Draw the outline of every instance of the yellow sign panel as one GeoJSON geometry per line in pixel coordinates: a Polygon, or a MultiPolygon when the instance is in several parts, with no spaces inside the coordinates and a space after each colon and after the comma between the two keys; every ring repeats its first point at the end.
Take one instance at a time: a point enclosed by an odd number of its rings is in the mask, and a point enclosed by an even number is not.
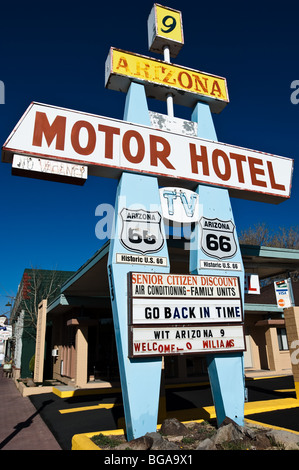
{"type": "Polygon", "coordinates": [[[154,4],[148,19],[148,42],[150,51],[163,54],[163,50],[166,45],[169,49],[171,57],[176,57],[182,47],[184,42],[181,12],[168,7],[164,7],[158,4],[154,4]]]}
{"type": "Polygon", "coordinates": [[[173,40],[177,42],[183,43],[183,36],[181,18],[181,12],[167,8],[160,5],[156,5],[157,32],[158,35],[173,40]]]}
{"type": "Polygon", "coordinates": [[[218,114],[229,101],[226,83],[226,79],[218,76],[205,73],[147,57],[123,51],[112,47],[106,63],[106,87],[112,89],[127,92],[129,86],[132,80],[142,83],[145,87],[147,95],[157,99],[166,100],[166,87],[173,94],[175,103],[193,107],[198,100],[209,102],[212,111],[218,114]]]}

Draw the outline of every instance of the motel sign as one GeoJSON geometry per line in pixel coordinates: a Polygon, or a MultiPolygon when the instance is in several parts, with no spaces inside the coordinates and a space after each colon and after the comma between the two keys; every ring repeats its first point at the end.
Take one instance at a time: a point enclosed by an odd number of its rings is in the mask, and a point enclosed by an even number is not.
{"type": "Polygon", "coordinates": [[[12,163],[12,174],[84,185],[89,174],[118,179],[113,232],[116,236],[111,239],[107,266],[128,441],[156,430],[160,392],[162,357],[168,355],[205,354],[218,424],[227,416],[242,425],[244,421],[244,270],[230,202],[230,196],[278,204],[290,197],[293,163],[292,159],[218,142],[211,113],[220,113],[229,103],[228,88],[225,78],[171,63],[185,44],[181,11],[155,4],[148,17],[148,49],[163,56],[160,60],[115,48],[110,48],[105,65],[105,88],[126,92],[126,102],[123,121],[34,102],[29,106],[2,147],[2,161],[12,163]],[[189,274],[172,274],[165,232],[164,220],[195,225],[190,245],[189,274]],[[190,108],[193,133],[177,132],[173,126],[182,121],[174,117],[173,104],[179,104],[190,108]],[[167,102],[167,114],[159,117],[167,126],[154,125],[147,103],[148,96],[167,102]]]}

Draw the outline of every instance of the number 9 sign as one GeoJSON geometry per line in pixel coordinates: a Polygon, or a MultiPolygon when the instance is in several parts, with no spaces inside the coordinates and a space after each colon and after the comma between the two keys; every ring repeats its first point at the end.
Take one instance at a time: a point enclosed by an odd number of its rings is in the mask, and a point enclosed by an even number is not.
{"type": "Polygon", "coordinates": [[[163,47],[168,46],[170,50],[170,54],[172,57],[176,57],[184,43],[181,12],[167,7],[164,7],[155,3],[148,19],[148,29],[149,49],[153,52],[163,53],[163,47]]]}

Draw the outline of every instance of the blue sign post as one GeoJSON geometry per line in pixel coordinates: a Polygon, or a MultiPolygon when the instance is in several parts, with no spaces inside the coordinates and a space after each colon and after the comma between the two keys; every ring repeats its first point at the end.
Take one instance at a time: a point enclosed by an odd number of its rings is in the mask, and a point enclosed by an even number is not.
{"type": "MultiPolygon", "coordinates": [[[[162,362],[162,357],[155,358],[133,359],[128,358],[129,345],[128,340],[128,273],[132,271],[153,272],[165,273],[169,272],[169,260],[164,228],[157,178],[149,176],[123,173],[120,180],[116,197],[114,227],[114,235],[111,240],[108,263],[108,267],[115,333],[126,424],[127,439],[131,440],[141,436],[148,432],[156,432],[159,403],[162,362]]],[[[132,83],[127,95],[125,109],[124,120],[146,125],[150,125],[146,98],[143,85],[132,83]]]]}
{"type": "MultiPolygon", "coordinates": [[[[194,237],[190,249],[190,272],[194,274],[208,273],[212,276],[229,276],[233,275],[239,277],[242,303],[244,312],[244,269],[233,217],[228,190],[223,188],[218,188],[210,186],[198,185],[196,191],[199,196],[199,201],[202,206],[203,216],[195,228],[194,237]]],[[[210,354],[206,356],[208,370],[218,424],[220,425],[227,416],[240,425],[244,425],[244,410],[245,392],[243,358],[243,352],[226,353],[219,354],[210,354]]],[[[216,134],[209,106],[204,103],[197,103],[191,119],[198,123],[198,137],[207,138],[213,140],[217,140],[216,134]]]]}
{"type": "MultiPolygon", "coordinates": [[[[202,205],[203,216],[195,228],[194,238],[191,244],[190,259],[190,272],[194,274],[208,273],[212,276],[227,276],[231,275],[238,276],[240,281],[241,299],[244,312],[244,269],[229,196],[227,189],[208,186],[198,185],[196,191],[199,196],[199,200],[202,205]]],[[[240,425],[244,425],[244,406],[245,396],[244,373],[243,352],[226,353],[224,354],[210,354],[206,356],[208,370],[218,424],[220,425],[226,417],[230,418],[240,425]]],[[[216,134],[209,106],[205,103],[197,103],[192,115],[192,120],[198,123],[198,137],[217,140],[216,134]]]]}

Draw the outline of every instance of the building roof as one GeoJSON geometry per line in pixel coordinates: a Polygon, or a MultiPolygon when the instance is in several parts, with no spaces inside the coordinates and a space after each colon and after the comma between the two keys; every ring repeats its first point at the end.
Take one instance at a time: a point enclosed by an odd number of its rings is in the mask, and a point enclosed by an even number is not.
{"type": "MultiPolygon", "coordinates": [[[[90,304],[93,297],[93,305],[101,305],[105,298],[110,303],[109,285],[107,271],[107,264],[109,249],[109,240],[83,265],[65,281],[61,288],[60,294],[52,303],[48,305],[48,312],[57,313],[67,310],[78,303],[78,298],[81,297],[81,304],[86,302],[90,304]]],[[[279,277],[283,279],[288,276],[288,272],[293,272],[299,269],[299,250],[295,250],[260,246],[250,245],[241,245],[241,250],[245,271],[252,273],[257,273],[261,279],[272,277],[279,277]]],[[[171,271],[177,273],[189,273],[189,251],[183,250],[183,245],[181,240],[173,240],[168,243],[169,254],[171,258],[171,271]]],[[[284,310],[277,308],[273,283],[270,285],[261,289],[261,295],[245,295],[245,308],[254,303],[256,311],[261,306],[269,305],[273,311],[280,312],[284,310]]],[[[296,304],[299,305],[299,293],[296,288],[296,304]]]]}

